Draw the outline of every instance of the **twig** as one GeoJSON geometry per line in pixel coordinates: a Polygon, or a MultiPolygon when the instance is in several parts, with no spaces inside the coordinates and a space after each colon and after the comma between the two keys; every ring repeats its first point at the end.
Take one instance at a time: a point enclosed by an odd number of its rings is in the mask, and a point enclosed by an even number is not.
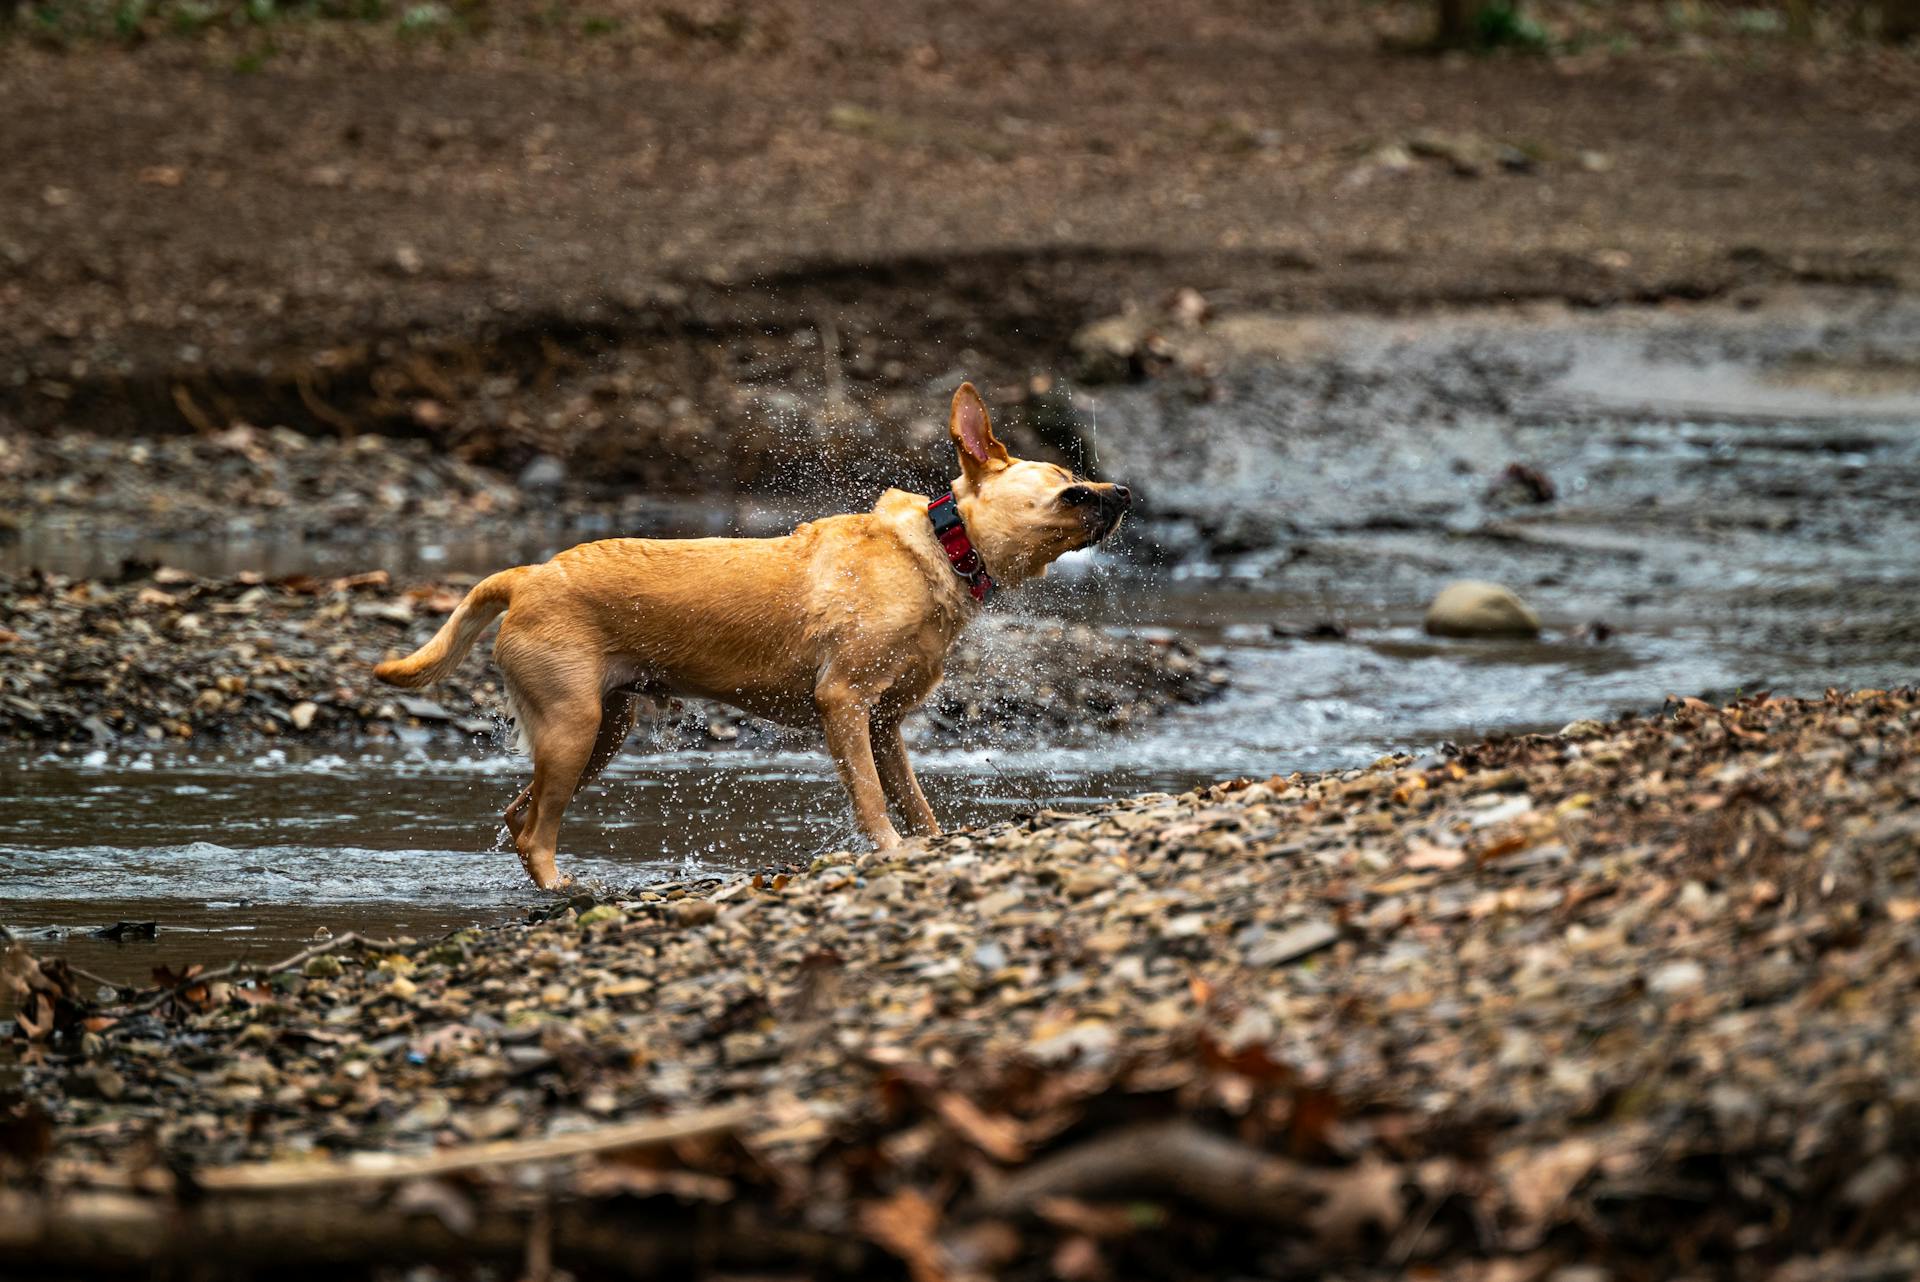
{"type": "Polygon", "coordinates": [[[1399,1270],[1406,1266],[1424,1234],[1449,1194],[1442,1194],[1425,1196],[1420,1212],[1405,1223],[1390,1244],[1385,1255],[1391,1269],[1399,1270]]]}
{"type": "MultiPolygon", "coordinates": [[[[234,1164],[193,1171],[192,1184],[203,1193],[287,1193],[345,1189],[471,1172],[489,1168],[540,1163],[669,1144],[734,1131],[753,1116],[751,1109],[730,1104],[672,1117],[643,1119],[582,1132],[530,1140],[492,1141],[416,1155],[365,1154],[345,1161],[300,1160],[234,1164]]],[[[171,1174],[156,1168],[133,1171],[104,1167],[69,1167],[65,1181],[101,1189],[165,1192],[174,1187],[171,1174]]]]}
{"type": "Polygon", "coordinates": [[[201,437],[215,434],[216,428],[194,401],[190,392],[184,384],[176,383],[172,389],[172,399],[178,411],[201,437]]]}
{"type": "Polygon", "coordinates": [[[543,1197],[533,1210],[527,1236],[525,1259],[522,1272],[523,1282],[550,1282],[553,1274],[553,1219],[551,1202],[543,1197]]]}
{"type": "Polygon", "coordinates": [[[131,988],[131,985],[116,983],[105,978],[95,973],[74,965],[68,962],[68,970],[72,975],[117,992],[131,988]]]}
{"type": "MultiPolygon", "coordinates": [[[[190,983],[207,983],[238,978],[265,978],[304,965],[307,961],[351,944],[358,944],[378,950],[397,950],[406,946],[394,940],[367,940],[355,932],[348,932],[322,944],[316,945],[279,962],[264,966],[252,966],[236,963],[193,976],[190,983]]],[[[157,1008],[176,996],[176,988],[160,989],[144,1000],[125,1008],[124,1014],[140,1014],[157,1008]]]]}
{"type": "Polygon", "coordinates": [[[1044,807],[1042,802],[1030,792],[1019,785],[1000,768],[990,755],[983,759],[1008,789],[1026,800],[1030,807],[1030,817],[1036,816],[1044,807]]]}

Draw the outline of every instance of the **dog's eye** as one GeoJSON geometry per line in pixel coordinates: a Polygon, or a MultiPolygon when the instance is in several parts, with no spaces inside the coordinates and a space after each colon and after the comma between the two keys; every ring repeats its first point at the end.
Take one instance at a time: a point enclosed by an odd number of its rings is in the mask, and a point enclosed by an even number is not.
{"type": "Polygon", "coordinates": [[[1059,496],[1061,503],[1068,505],[1082,505],[1092,501],[1095,497],[1092,491],[1086,487],[1076,485],[1063,490],[1059,496]]]}

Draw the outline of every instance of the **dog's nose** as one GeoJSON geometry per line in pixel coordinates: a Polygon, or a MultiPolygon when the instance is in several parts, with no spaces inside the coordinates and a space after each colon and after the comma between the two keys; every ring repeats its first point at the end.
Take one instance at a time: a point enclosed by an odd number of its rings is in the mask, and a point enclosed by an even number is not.
{"type": "Polygon", "coordinates": [[[1126,485],[1115,484],[1112,488],[1112,492],[1122,506],[1130,506],[1131,500],[1131,491],[1126,485]]]}

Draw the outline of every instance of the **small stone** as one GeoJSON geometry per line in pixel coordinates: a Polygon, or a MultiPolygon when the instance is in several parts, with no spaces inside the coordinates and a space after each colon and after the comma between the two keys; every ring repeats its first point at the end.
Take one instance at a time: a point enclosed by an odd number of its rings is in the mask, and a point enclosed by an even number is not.
{"type": "Polygon", "coordinates": [[[117,1071],[105,1065],[91,1064],[77,1071],[68,1079],[69,1089],[81,1096],[91,1096],[110,1101],[120,1100],[126,1091],[125,1078],[117,1071]]]}
{"type": "Polygon", "coordinates": [[[1019,906],[1024,900],[1025,896],[1020,890],[1007,889],[985,896],[979,900],[977,906],[978,913],[984,917],[998,917],[1019,906]]]}
{"type": "Polygon", "coordinates": [[[1112,1027],[1102,1021],[1086,1020],[1058,1033],[1035,1040],[1027,1048],[1029,1055],[1042,1064],[1062,1064],[1073,1062],[1086,1066],[1096,1066],[1109,1057],[1117,1043],[1117,1037],[1112,1027]]]}
{"type": "Polygon", "coordinates": [[[567,480],[567,470],[565,464],[554,456],[543,454],[537,456],[522,469],[518,477],[518,484],[522,490],[534,491],[559,489],[567,480]]]}
{"type": "Polygon", "coordinates": [[[1559,731],[1559,736],[1570,740],[1581,741],[1597,738],[1605,733],[1605,727],[1601,722],[1591,719],[1581,719],[1569,723],[1559,731]]]}
{"type": "Polygon", "coordinates": [[[1471,638],[1494,637],[1537,637],[1540,631],[1540,619],[1516,594],[1502,585],[1477,580],[1460,580],[1446,585],[1429,607],[1424,622],[1425,631],[1434,636],[1471,638]]]}
{"type": "Polygon", "coordinates": [[[297,730],[306,731],[313,723],[318,711],[318,705],[311,701],[303,701],[294,705],[289,711],[289,718],[297,730]]]}
{"type": "Polygon", "coordinates": [[[1654,971],[1647,981],[1649,991],[1660,996],[1679,996],[1699,991],[1705,986],[1707,974],[1703,966],[1690,959],[1681,959],[1667,963],[1654,971]]]}
{"type": "Polygon", "coordinates": [[[1070,899],[1081,899],[1089,897],[1107,888],[1110,879],[1103,874],[1092,871],[1083,871],[1074,874],[1067,879],[1063,886],[1063,891],[1070,899]]]}
{"type": "Polygon", "coordinates": [[[1161,932],[1164,938],[1175,939],[1194,937],[1204,933],[1208,921],[1203,913],[1187,913],[1175,917],[1166,922],[1161,932]]]}
{"type": "Polygon", "coordinates": [[[1336,942],[1340,936],[1339,928],[1328,920],[1311,920],[1274,933],[1263,938],[1248,951],[1245,961],[1252,966],[1276,966],[1291,962],[1336,942]]]}
{"type": "Polygon", "coordinates": [[[671,904],[670,912],[675,923],[683,927],[690,927],[709,924],[715,921],[719,914],[719,906],[707,900],[678,900],[671,904]]]}
{"type": "Polygon", "coordinates": [[[309,959],[302,968],[302,973],[309,978],[333,978],[342,975],[345,969],[339,959],[330,955],[321,955],[309,959]]]}
{"type": "Polygon", "coordinates": [[[1008,963],[1008,954],[1002,945],[993,941],[988,941],[978,946],[973,955],[974,964],[984,971],[990,973],[1004,969],[1008,963]]]}
{"type": "Polygon", "coordinates": [[[598,904],[580,914],[576,924],[584,928],[611,922],[616,922],[624,920],[625,915],[619,907],[611,904],[598,904]]]}

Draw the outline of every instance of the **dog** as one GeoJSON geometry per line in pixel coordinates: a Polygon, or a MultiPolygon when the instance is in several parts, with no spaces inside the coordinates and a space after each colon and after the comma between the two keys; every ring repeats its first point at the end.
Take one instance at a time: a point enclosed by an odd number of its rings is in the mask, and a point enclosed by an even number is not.
{"type": "Polygon", "coordinates": [[[506,612],[494,648],[517,727],[533,758],[533,776],[502,816],[528,875],[543,890],[562,888],[555,857],[563,813],[578,789],[604,769],[625,742],[641,698],[678,695],[716,699],[777,723],[820,727],[862,832],[880,850],[900,844],[889,804],[915,836],[937,834],[940,828],[908,762],[900,721],[936,687],[955,637],[995,593],[1040,576],[1061,554],[1099,542],[1115,530],[1132,502],[1127,486],[1084,480],[1059,465],[1013,458],[993,433],[986,406],[971,383],[962,383],[950,403],[949,430],[962,474],[936,499],[890,488],[868,512],[826,517],[774,538],[612,539],[578,545],[539,565],[508,568],[477,583],[433,638],[413,654],[376,665],[378,679],[403,688],[420,688],[448,676],[495,616],[506,612]]]}

